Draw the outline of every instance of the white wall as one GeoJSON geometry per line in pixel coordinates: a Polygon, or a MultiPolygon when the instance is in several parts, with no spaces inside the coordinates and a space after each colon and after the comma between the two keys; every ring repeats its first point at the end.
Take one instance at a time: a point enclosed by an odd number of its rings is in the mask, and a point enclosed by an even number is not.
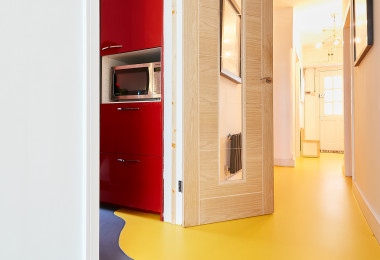
{"type": "Polygon", "coordinates": [[[342,17],[343,21],[342,19],[342,24],[345,24],[346,14],[348,13],[349,16],[350,14],[347,12],[349,11],[350,3],[351,0],[342,0],[342,15],[343,13],[342,17]]]}
{"type": "Polygon", "coordinates": [[[227,138],[229,134],[233,135],[235,134],[242,133],[243,123],[243,118],[242,111],[243,107],[242,100],[242,85],[235,83],[223,76],[220,76],[219,95],[219,131],[220,153],[220,181],[225,180],[227,172],[225,170],[227,165],[229,167],[230,149],[230,143],[227,138]]]}
{"type": "Polygon", "coordinates": [[[273,94],[274,108],[274,151],[275,165],[284,166],[295,166],[295,135],[294,124],[295,120],[294,115],[294,85],[295,51],[293,47],[293,8],[284,8],[280,9],[274,10],[274,30],[273,34],[274,38],[273,48],[274,62],[274,77],[273,86],[274,90],[273,94]]]}
{"type": "Polygon", "coordinates": [[[319,99],[318,95],[319,91],[319,74],[316,68],[306,68],[305,71],[305,130],[305,140],[319,140],[319,99]]]}
{"type": "Polygon", "coordinates": [[[85,94],[86,80],[86,33],[86,1],[69,0],[63,1],[50,1],[46,0],[24,1],[0,1],[0,26],[1,36],[0,47],[2,55],[0,61],[0,175],[0,206],[1,210],[0,233],[0,259],[14,260],[27,259],[57,259],[68,260],[85,259],[86,255],[86,163],[86,98],[85,94]]]}
{"type": "Polygon", "coordinates": [[[333,56],[328,56],[329,50],[328,48],[322,47],[318,49],[314,47],[307,47],[303,49],[303,59],[304,67],[311,67],[332,66],[341,66],[343,63],[343,49],[340,45],[340,47],[338,47],[333,56]]]}
{"type": "MultiPolygon", "coordinates": [[[[380,90],[379,86],[380,78],[379,68],[380,64],[380,1],[373,1],[374,9],[374,40],[375,44],[365,57],[359,66],[354,68],[354,89],[353,93],[354,111],[354,160],[355,164],[354,173],[354,177],[355,183],[362,195],[372,213],[377,219],[377,226],[380,227],[380,191],[379,187],[380,181],[380,162],[379,158],[380,152],[380,90]]],[[[380,241],[380,235],[376,238],[380,241]]]]}

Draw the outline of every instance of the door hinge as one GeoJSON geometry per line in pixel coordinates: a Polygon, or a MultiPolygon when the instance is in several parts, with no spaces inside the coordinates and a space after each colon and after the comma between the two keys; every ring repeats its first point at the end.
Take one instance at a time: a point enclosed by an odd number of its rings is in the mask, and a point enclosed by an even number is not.
{"type": "Polygon", "coordinates": [[[182,181],[178,181],[178,192],[182,193],[183,191],[183,185],[182,181]]]}

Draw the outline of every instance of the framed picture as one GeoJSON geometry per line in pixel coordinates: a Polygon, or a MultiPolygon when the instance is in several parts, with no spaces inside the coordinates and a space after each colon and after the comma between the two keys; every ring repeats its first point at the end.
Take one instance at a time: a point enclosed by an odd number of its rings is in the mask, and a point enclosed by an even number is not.
{"type": "Polygon", "coordinates": [[[358,66],[374,43],[373,20],[373,0],[354,0],[354,61],[354,65],[358,66]]]}
{"type": "Polygon", "coordinates": [[[222,75],[239,84],[242,82],[241,77],[241,9],[241,0],[221,0],[221,57],[221,75],[222,75]]]}

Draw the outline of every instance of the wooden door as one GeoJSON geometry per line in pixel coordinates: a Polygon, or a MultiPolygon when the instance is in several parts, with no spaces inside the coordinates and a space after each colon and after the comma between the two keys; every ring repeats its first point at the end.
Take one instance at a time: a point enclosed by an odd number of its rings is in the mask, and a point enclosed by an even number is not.
{"type": "Polygon", "coordinates": [[[220,0],[184,1],[184,186],[184,227],[255,216],[272,213],[274,209],[273,170],[273,90],[271,81],[273,68],[272,56],[273,22],[273,5],[272,0],[242,0],[242,97],[243,147],[242,151],[243,163],[243,178],[234,181],[226,182],[220,182],[220,139],[225,137],[219,135],[219,122],[223,119],[219,112],[221,104],[219,98],[221,77],[220,72],[220,0]],[[262,79],[268,77],[268,81],[262,79]]]}
{"type": "Polygon", "coordinates": [[[332,70],[330,71],[322,71],[320,74],[320,132],[321,150],[330,151],[344,151],[344,108],[343,103],[344,99],[343,84],[343,70],[332,70]]]}

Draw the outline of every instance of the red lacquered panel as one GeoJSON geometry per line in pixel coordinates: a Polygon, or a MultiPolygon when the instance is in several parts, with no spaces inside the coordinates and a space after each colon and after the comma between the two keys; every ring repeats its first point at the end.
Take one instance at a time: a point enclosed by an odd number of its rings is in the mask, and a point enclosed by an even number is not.
{"type": "Polygon", "coordinates": [[[102,104],[101,107],[101,113],[100,118],[101,122],[100,133],[101,138],[100,143],[100,148],[101,152],[105,152],[127,154],[145,155],[154,156],[162,156],[163,152],[163,143],[162,110],[162,102],[148,102],[146,103],[132,103],[102,104]]]}
{"type": "Polygon", "coordinates": [[[109,203],[122,206],[135,208],[160,213],[162,212],[163,199],[162,196],[162,157],[128,155],[105,153],[101,153],[100,158],[100,202],[109,203]]]}
{"type": "Polygon", "coordinates": [[[101,55],[106,55],[163,46],[162,45],[163,25],[163,0],[101,0],[101,55]],[[111,46],[119,46],[122,45],[122,47],[109,48],[105,50],[102,50],[103,48],[111,46]]]}

